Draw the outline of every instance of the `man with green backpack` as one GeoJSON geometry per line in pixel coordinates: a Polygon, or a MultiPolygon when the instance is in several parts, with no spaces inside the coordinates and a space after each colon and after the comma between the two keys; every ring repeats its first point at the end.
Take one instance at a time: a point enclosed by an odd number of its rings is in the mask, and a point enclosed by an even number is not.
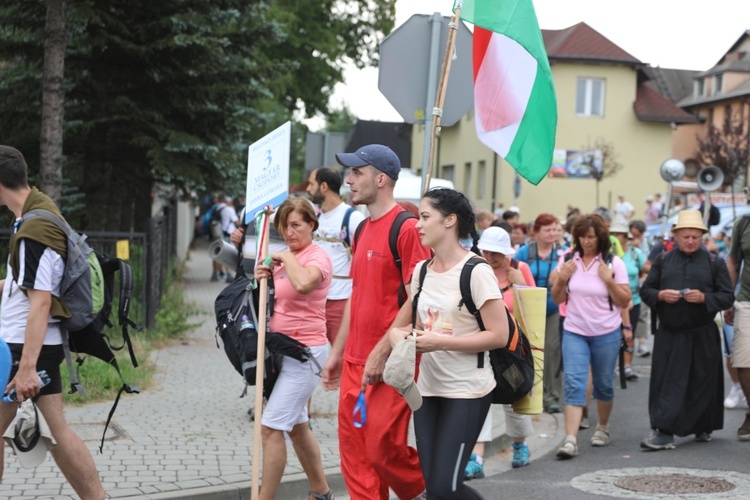
{"type": "MultiPolygon", "coordinates": [[[[64,418],[62,402],[62,387],[59,366],[64,357],[61,331],[58,320],[53,318],[69,317],[71,313],[59,298],[67,251],[66,236],[56,225],[41,217],[31,219],[20,229],[19,221],[24,214],[36,209],[46,210],[60,217],[59,209],[49,197],[28,185],[27,166],[23,156],[17,149],[7,146],[0,146],[0,204],[8,207],[17,219],[10,245],[7,278],[0,282],[2,293],[2,304],[0,310],[0,336],[10,345],[13,365],[8,386],[2,388],[6,393],[15,387],[19,403],[28,398],[34,398],[38,409],[46,420],[57,443],[51,451],[53,458],[79,497],[90,499],[105,499],[105,493],[89,450],[68,425],[64,418]],[[41,389],[38,373],[44,369],[52,380],[41,389]]],[[[0,404],[0,432],[4,432],[13,421],[18,403],[0,404]]]]}

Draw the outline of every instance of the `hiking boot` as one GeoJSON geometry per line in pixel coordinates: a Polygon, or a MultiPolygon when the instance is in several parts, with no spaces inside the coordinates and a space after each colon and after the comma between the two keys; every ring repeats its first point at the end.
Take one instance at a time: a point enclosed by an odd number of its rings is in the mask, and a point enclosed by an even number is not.
{"type": "Polygon", "coordinates": [[[528,465],[530,453],[527,445],[524,441],[524,443],[512,443],[513,456],[512,463],[512,468],[519,468],[528,465]]]}
{"type": "Polygon", "coordinates": [[[641,447],[645,449],[658,450],[671,449],[675,449],[674,439],[673,435],[663,433],[656,429],[651,432],[650,436],[641,442],[641,447]]]}
{"type": "Polygon", "coordinates": [[[639,376],[633,369],[630,365],[626,365],[624,368],[624,373],[627,381],[632,381],[636,380],[640,377],[639,376]]]}
{"type": "Polygon", "coordinates": [[[710,432],[704,432],[702,433],[697,433],[695,436],[695,441],[698,442],[709,442],[712,440],[712,436],[710,432]]]}
{"type": "Polygon", "coordinates": [[[744,421],[742,425],[737,432],[737,438],[742,441],[746,441],[750,440],[750,412],[748,412],[744,421]]]}
{"type": "Polygon", "coordinates": [[[606,446],[610,444],[610,434],[608,426],[598,425],[593,436],[592,435],[591,442],[592,446],[599,447],[606,446]]]}
{"type": "Polygon", "coordinates": [[[578,450],[575,438],[567,436],[562,446],[558,450],[556,456],[560,459],[567,459],[572,458],[578,455],[578,450]]]}
{"type": "Polygon", "coordinates": [[[313,500],[334,500],[334,495],[331,489],[327,493],[323,494],[313,493],[315,492],[310,491],[309,493],[309,497],[313,500]]]}
{"type": "Polygon", "coordinates": [[[477,462],[477,456],[472,453],[465,469],[464,479],[467,480],[476,479],[480,479],[485,477],[483,466],[477,462]]]}
{"type": "Polygon", "coordinates": [[[637,351],[636,353],[638,357],[648,357],[651,353],[648,347],[645,343],[640,343],[638,346],[637,351]]]}
{"type": "Polygon", "coordinates": [[[724,401],[724,407],[728,409],[732,409],[740,407],[747,407],[747,401],[743,392],[741,388],[737,386],[733,385],[729,393],[724,401]]]}

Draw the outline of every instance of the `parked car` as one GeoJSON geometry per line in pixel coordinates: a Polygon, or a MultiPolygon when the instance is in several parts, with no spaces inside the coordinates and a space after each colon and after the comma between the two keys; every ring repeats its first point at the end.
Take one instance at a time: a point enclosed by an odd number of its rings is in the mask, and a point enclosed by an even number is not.
{"type": "MultiPolygon", "coordinates": [[[[720,223],[709,228],[711,236],[715,236],[720,231],[724,231],[729,235],[732,229],[732,225],[737,217],[750,213],[750,206],[746,205],[731,205],[721,204],[723,205],[716,205],[720,212],[720,223]]],[[[662,221],[648,225],[646,233],[649,240],[652,240],[661,236],[662,230],[662,221]]],[[[674,214],[667,219],[666,231],[670,231],[673,225],[677,223],[678,214],[674,214]]],[[[687,207],[690,209],[699,209],[698,205],[687,207]]]]}

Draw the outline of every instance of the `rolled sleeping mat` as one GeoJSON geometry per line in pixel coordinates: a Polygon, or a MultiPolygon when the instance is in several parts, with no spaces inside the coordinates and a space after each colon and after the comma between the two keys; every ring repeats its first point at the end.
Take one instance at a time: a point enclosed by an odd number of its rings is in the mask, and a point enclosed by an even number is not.
{"type": "Polygon", "coordinates": [[[534,362],[534,383],[531,393],[512,404],[514,412],[518,414],[535,415],[541,414],[543,410],[543,383],[542,379],[544,363],[544,346],[546,322],[547,289],[539,287],[514,287],[514,315],[522,329],[526,334],[531,345],[534,362]]]}
{"type": "Polygon", "coordinates": [[[238,251],[231,243],[222,239],[220,240],[215,240],[209,247],[208,252],[211,259],[229,269],[234,270],[237,268],[239,256],[238,251]]]}

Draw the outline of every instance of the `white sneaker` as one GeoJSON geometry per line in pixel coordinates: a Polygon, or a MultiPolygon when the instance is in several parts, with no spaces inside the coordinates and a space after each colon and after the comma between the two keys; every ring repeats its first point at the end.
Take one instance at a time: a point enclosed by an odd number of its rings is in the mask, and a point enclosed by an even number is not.
{"type": "Polygon", "coordinates": [[[743,406],[747,406],[747,401],[741,388],[740,388],[735,385],[733,385],[729,393],[725,399],[724,404],[725,408],[732,409],[737,408],[743,406]]]}
{"type": "Polygon", "coordinates": [[[636,354],[640,357],[646,357],[650,355],[651,353],[648,347],[645,343],[641,342],[638,346],[636,354]]]}

